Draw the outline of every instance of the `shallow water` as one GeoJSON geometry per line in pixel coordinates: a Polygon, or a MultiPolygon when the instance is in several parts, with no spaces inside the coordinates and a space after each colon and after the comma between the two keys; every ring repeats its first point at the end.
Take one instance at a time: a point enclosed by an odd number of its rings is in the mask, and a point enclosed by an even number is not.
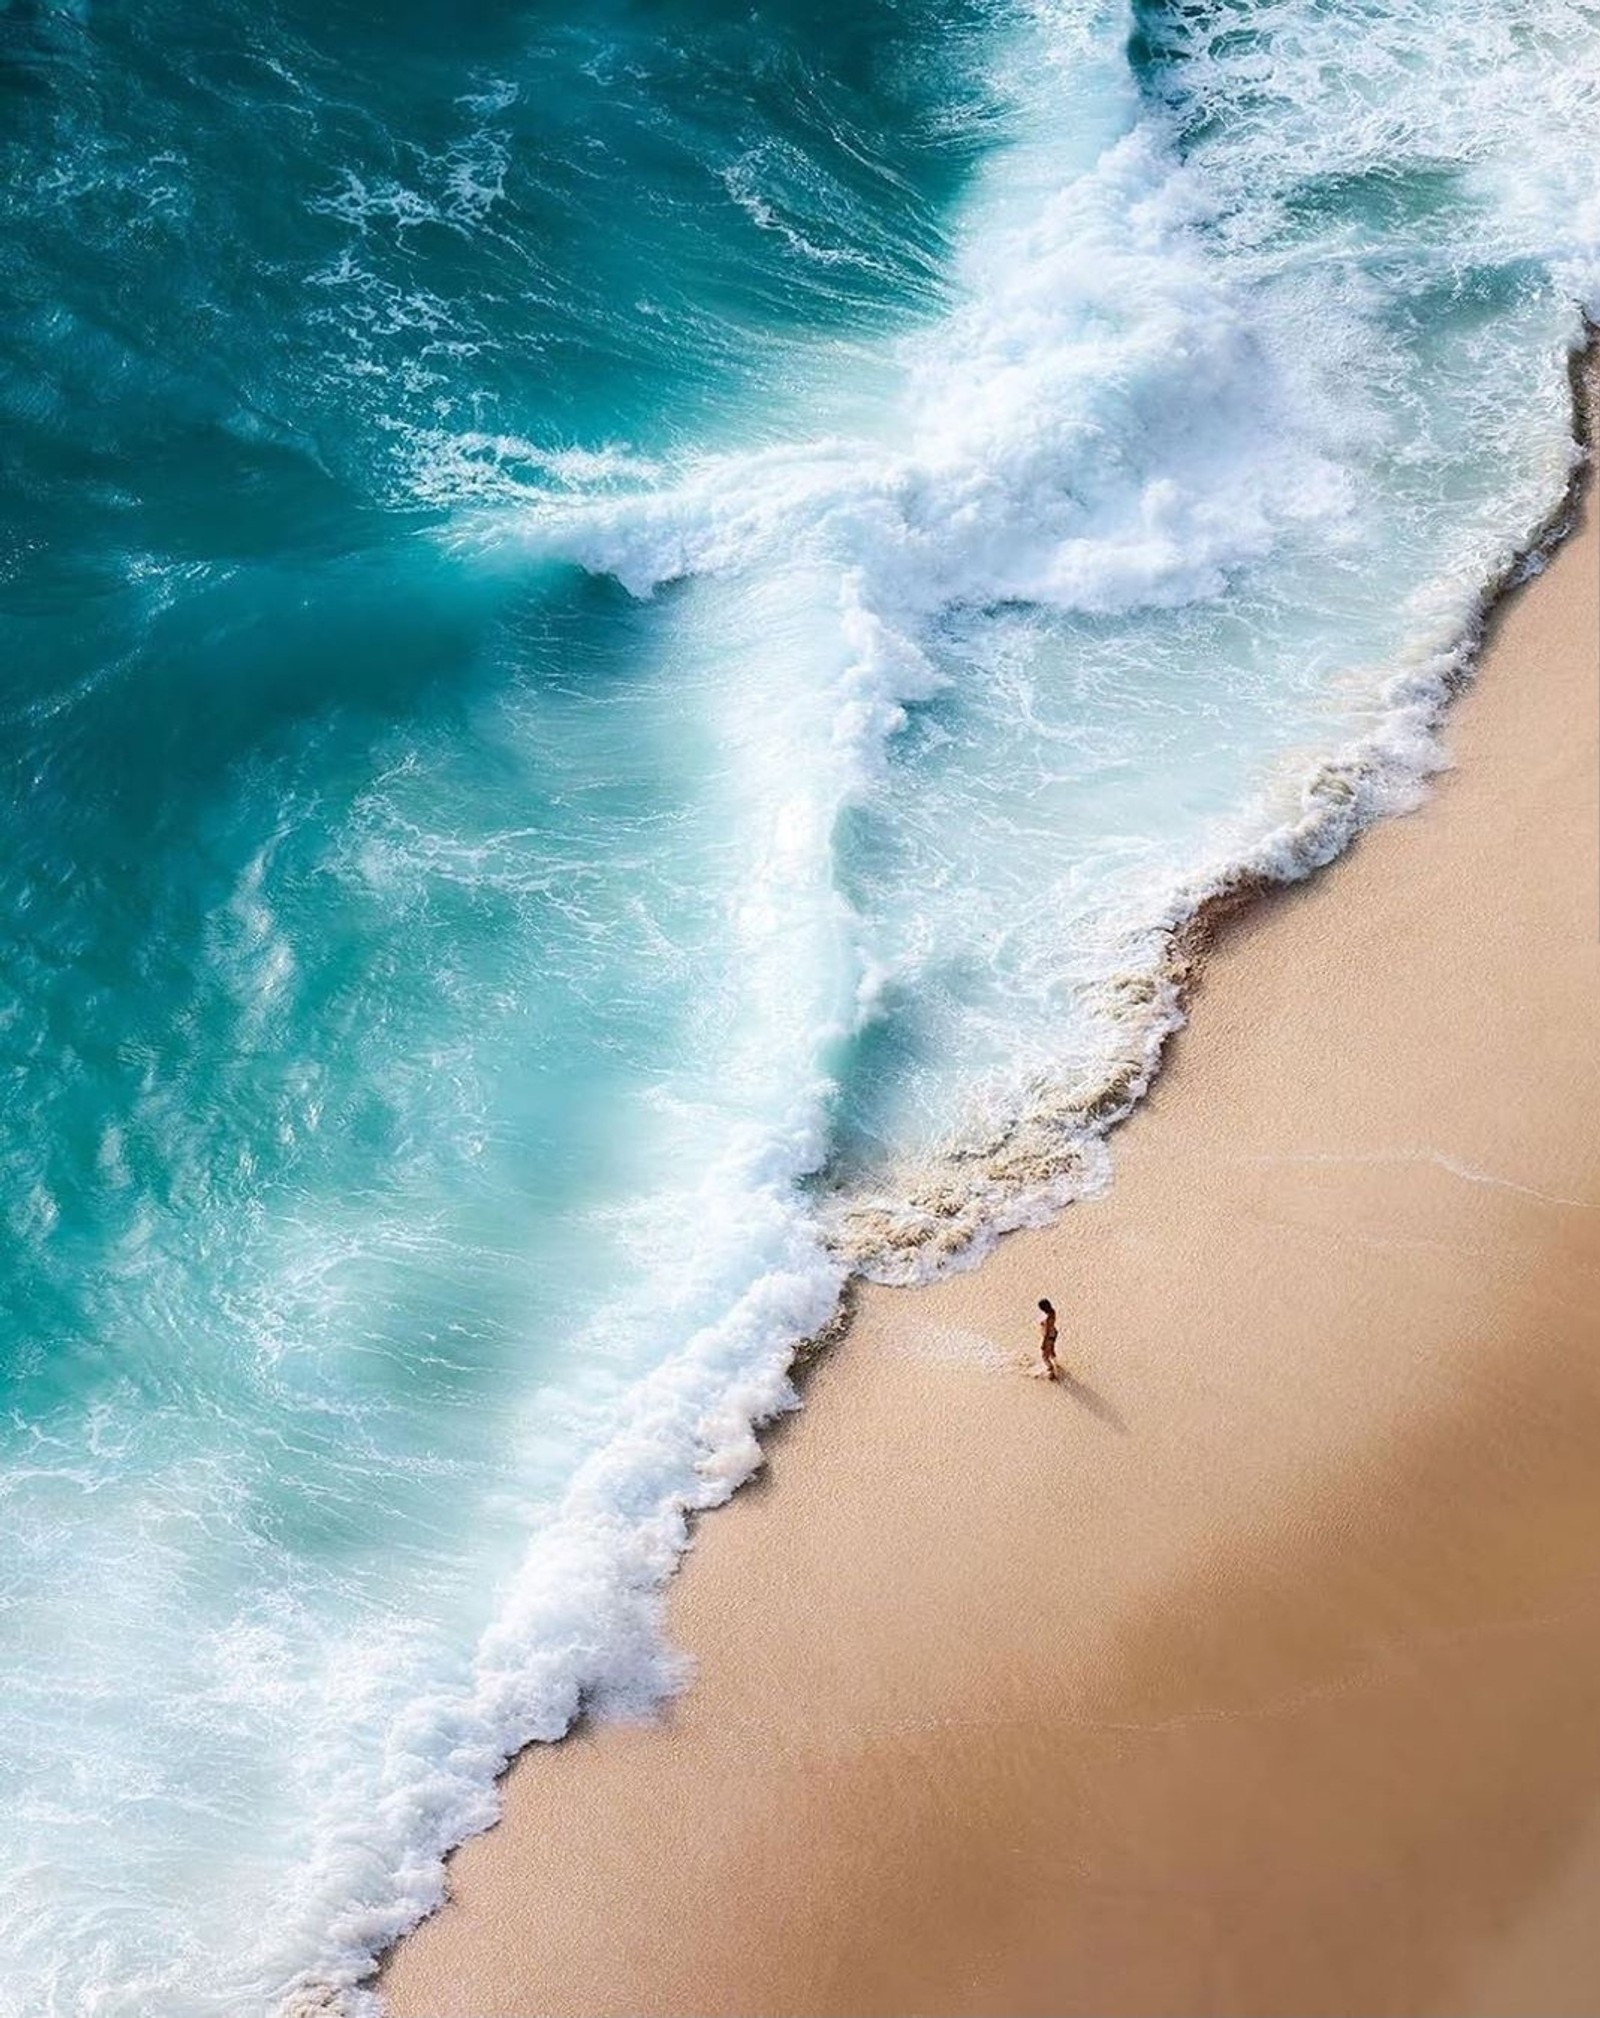
{"type": "Polygon", "coordinates": [[[1427,723],[1480,595],[1558,501],[1570,464],[1567,352],[1600,294],[1600,8],[1548,0],[1144,5],[729,7],[585,11],[80,6],[0,12],[7,202],[0,237],[0,617],[4,646],[3,1044],[5,1706],[0,1712],[3,2011],[191,2014],[269,2010],[291,1983],[343,1983],[438,1893],[438,1853],[491,1816],[493,1771],[518,1743],[559,1734],[580,1702],[643,1704],[674,1679],[655,1609],[688,1509],[722,1498],[757,1459],[750,1423],[784,1404],[791,1346],[829,1319],[847,1262],[914,1275],[1104,1175],[1089,1117],[1098,1088],[1146,1069],[1174,1007],[1160,973],[1165,927],[1232,863],[1301,873],[1434,761],[1427,723]]]}

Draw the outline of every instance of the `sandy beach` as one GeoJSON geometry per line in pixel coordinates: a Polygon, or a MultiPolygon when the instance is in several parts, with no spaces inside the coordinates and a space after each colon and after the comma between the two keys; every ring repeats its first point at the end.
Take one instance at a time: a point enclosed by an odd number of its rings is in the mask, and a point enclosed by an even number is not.
{"type": "Polygon", "coordinates": [[[1592,500],[1545,572],[1501,604],[1478,675],[1447,725],[1453,765],[1416,816],[1383,824],[1313,882],[1252,905],[1214,947],[1155,1093],[1116,1137],[1114,1185],[1045,1232],[1013,1236],[978,1270],[918,1291],[868,1290],[847,1335],[809,1374],[803,1413],[770,1434],[768,1472],[704,1525],[669,1600],[671,1632],[697,1663],[693,1685],[654,1726],[589,1728],[516,1764],[501,1825],[453,1860],[451,1903],[390,1958],[383,1986],[395,2014],[1344,2013],[1592,2013],[1600,2003],[1600,1243],[1600,549],[1592,500]],[[1056,1300],[1070,1380],[1052,1387],[1034,1372],[1034,1302],[1056,1300]]]}

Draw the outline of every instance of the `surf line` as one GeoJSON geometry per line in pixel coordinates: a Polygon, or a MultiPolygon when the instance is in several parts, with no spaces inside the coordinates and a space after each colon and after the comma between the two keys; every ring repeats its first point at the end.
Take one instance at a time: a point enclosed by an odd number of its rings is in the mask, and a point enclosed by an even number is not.
{"type": "Polygon", "coordinates": [[[1551,1193],[1478,1168],[1437,1149],[1359,1152],[1296,1152],[1235,1155],[1230,1161],[1263,1165],[1429,1165],[1467,1182],[1519,1194],[1553,1206],[1579,1210],[1600,1210],[1600,1200],[1579,1199],[1551,1193]]]}

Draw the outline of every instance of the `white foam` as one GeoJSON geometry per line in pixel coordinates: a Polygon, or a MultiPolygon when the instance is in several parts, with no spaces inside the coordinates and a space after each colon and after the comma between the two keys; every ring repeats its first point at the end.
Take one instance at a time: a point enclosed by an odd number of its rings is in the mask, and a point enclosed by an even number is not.
{"type": "MultiPolygon", "coordinates": [[[[777,204],[762,193],[763,171],[771,172],[772,149],[748,152],[721,169],[720,178],[730,198],[760,231],[776,233],[790,248],[805,259],[822,266],[847,266],[869,271],[877,270],[878,262],[850,246],[820,245],[784,216],[777,204]]],[[[797,166],[803,173],[807,165],[796,149],[789,152],[796,157],[788,163],[792,174],[797,166]]],[[[836,192],[814,192],[824,200],[836,192]]]]}
{"type": "MultiPolygon", "coordinates": [[[[1322,85],[1350,41],[1339,18],[1281,8],[1246,55],[1192,33],[1185,88],[1242,110],[1236,137],[1187,155],[1175,116],[1142,100],[1123,61],[1123,23],[1088,8],[1040,6],[1007,69],[1007,84],[1034,129],[982,174],[968,211],[953,312],[902,348],[899,394],[870,436],[826,437],[686,463],[631,493],[523,490],[513,515],[459,531],[577,560],[642,595],[682,577],[811,583],[813,632],[849,655],[831,731],[849,759],[832,808],[871,798],[907,709],[939,689],[928,642],[951,611],[1010,604],[1100,619],[1219,602],[1239,580],[1304,553],[1337,593],[1339,572],[1384,564],[1371,544],[1384,465],[1435,452],[1397,434],[1400,352],[1387,324],[1390,304],[1350,253],[1284,232],[1282,207],[1315,178],[1456,161],[1466,195],[1452,218],[1456,264],[1536,257],[1564,285],[1594,288],[1594,202],[1582,136],[1596,96],[1580,65],[1540,65],[1520,84],[1497,7],[1453,23],[1450,62],[1467,61],[1478,118],[1463,144],[1455,111],[1415,71],[1447,47],[1425,9],[1400,5],[1364,35],[1340,96],[1322,85]]],[[[997,1091],[994,1115],[934,1173],[898,1168],[867,1211],[849,1207],[848,1253],[897,1279],[984,1252],[998,1231],[1052,1210],[1099,1175],[1093,1140],[1143,1092],[1182,1009],[1162,966],[1171,935],[1220,886],[1310,873],[1376,814],[1407,808],[1441,760],[1434,730],[1483,589],[1532,535],[1568,469],[1558,369],[1550,368],[1545,454],[1509,451],[1486,503],[1466,509],[1447,569],[1431,580],[1399,579],[1411,603],[1388,664],[1361,671],[1369,727],[1320,753],[1313,772],[1263,783],[1177,872],[1160,864],[1121,891],[1100,925],[1065,908],[1077,929],[1100,933],[1099,972],[1075,983],[1090,1033],[1068,1079],[997,1091]],[[1077,1116],[1098,1074],[1121,1089],[1085,1126],[1077,1116]]],[[[856,920],[860,1007],[882,1001],[898,970],[856,920]]],[[[828,846],[829,815],[816,807],[802,845],[828,846]]],[[[1432,285],[1425,244],[1405,283],[1432,285]]],[[[1488,403],[1472,420],[1506,426],[1488,403]]]]}
{"type": "Polygon", "coordinates": [[[687,1672],[660,1632],[661,1589],[686,1544],[692,1514],[719,1505],[762,1462],[753,1427],[794,1404],[787,1371],[794,1340],[826,1324],[837,1302],[842,1271],[824,1255],[793,1195],[794,1164],[770,1149],[709,1174],[698,1203],[710,1224],[740,1223],[736,1246],[745,1287],[729,1284],[725,1312],[630,1392],[606,1442],[583,1466],[532,1544],[493,1626],[483,1637],[468,1685],[421,1698],[393,1722],[378,1788],[363,1790],[365,1811],[352,1829],[348,1787],[333,1786],[313,1834],[323,1847],[303,1877],[299,1911],[260,1960],[261,1980],[297,1973],[289,2012],[329,2009],[335,1992],[350,2013],[377,2011],[377,2000],[358,1989],[374,1955],[441,1900],[445,1851],[495,1819],[494,1776],[522,1745],[561,1737],[580,1710],[640,1714],[682,1684],[687,1672]]]}

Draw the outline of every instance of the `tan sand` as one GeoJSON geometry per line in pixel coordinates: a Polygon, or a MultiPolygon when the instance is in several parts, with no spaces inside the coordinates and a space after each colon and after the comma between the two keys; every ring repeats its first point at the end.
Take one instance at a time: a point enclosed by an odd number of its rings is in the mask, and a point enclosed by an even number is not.
{"type": "Polygon", "coordinates": [[[455,1859],[453,1903],[402,1946],[385,1979],[396,2014],[1600,2013],[1600,556],[1593,513],[1540,580],[1513,598],[1449,736],[1458,764],[1420,815],[1381,827],[1316,882],[1256,906],[1212,953],[1189,1030],[1148,1103],[1119,1136],[1113,1190],[1043,1234],[1015,1236],[978,1272],[917,1292],[874,1291],[808,1385],[806,1412],[773,1439],[769,1475],[708,1522],[671,1598],[672,1630],[699,1660],[698,1679],[659,1727],[593,1729],[517,1764],[502,1826],[455,1859]],[[1059,1303],[1070,1386],[1029,1378],[1035,1298],[1059,1303]]]}

